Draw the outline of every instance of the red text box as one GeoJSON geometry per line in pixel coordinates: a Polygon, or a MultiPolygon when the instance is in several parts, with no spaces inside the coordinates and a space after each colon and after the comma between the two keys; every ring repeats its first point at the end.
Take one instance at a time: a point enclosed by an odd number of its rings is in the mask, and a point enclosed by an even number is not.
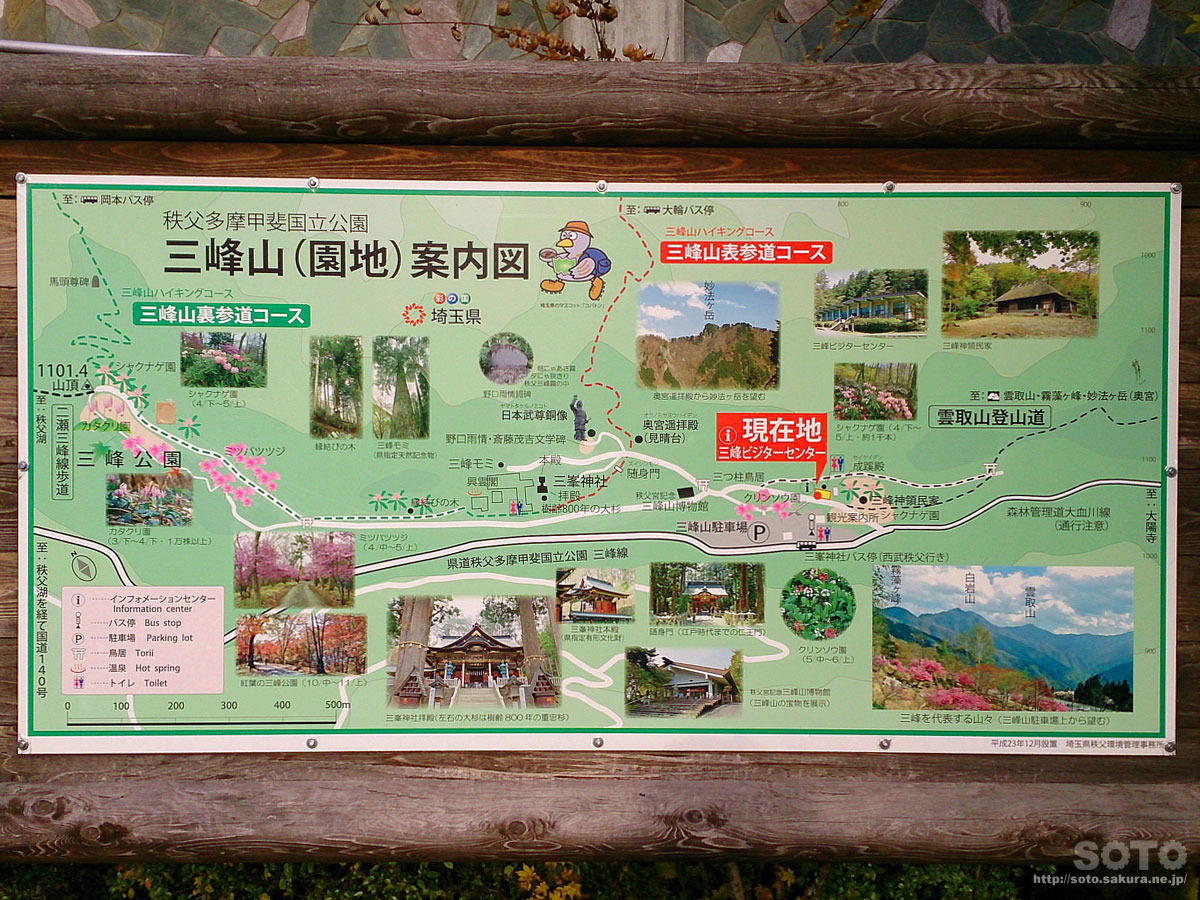
{"type": "Polygon", "coordinates": [[[721,412],[716,414],[716,460],[721,461],[752,462],[812,462],[816,464],[816,479],[821,476],[827,460],[828,413],[775,413],[721,412]]]}
{"type": "Polygon", "coordinates": [[[671,264],[826,264],[833,262],[833,243],[825,241],[661,241],[660,246],[660,262],[671,264]]]}

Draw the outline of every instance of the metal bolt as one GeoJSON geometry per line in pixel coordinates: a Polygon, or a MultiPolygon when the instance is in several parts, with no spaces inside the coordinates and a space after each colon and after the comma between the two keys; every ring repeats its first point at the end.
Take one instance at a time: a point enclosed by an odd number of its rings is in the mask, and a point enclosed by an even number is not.
{"type": "Polygon", "coordinates": [[[891,181],[886,181],[883,186],[884,190],[889,193],[894,192],[896,188],[896,184],[891,181]]]}
{"type": "MultiPolygon", "coordinates": [[[[1176,182],[1171,184],[1170,189],[1172,193],[1178,194],[1182,193],[1183,187],[1181,183],[1176,182]]],[[[18,174],[18,179],[20,180],[22,176],[18,174]]]]}
{"type": "Polygon", "coordinates": [[[605,193],[608,189],[608,183],[603,180],[598,180],[596,183],[596,190],[600,193],[605,193]]]}
{"type": "Polygon", "coordinates": [[[602,748],[604,745],[604,739],[600,737],[595,737],[592,742],[595,748],[602,748]]]}
{"type": "Polygon", "coordinates": [[[319,180],[316,176],[312,176],[307,179],[307,186],[312,190],[316,190],[319,185],[319,180]]]}
{"type": "Polygon", "coordinates": [[[17,743],[18,750],[23,752],[29,750],[29,742],[24,738],[18,738],[17,743]]]}
{"type": "Polygon", "coordinates": [[[1164,743],[1163,748],[1164,752],[1168,754],[1174,754],[1176,751],[1176,743],[1172,741],[1167,741],[1169,742],[1164,743]]]}
{"type": "Polygon", "coordinates": [[[18,460],[17,466],[19,471],[27,471],[30,467],[30,463],[26,460],[18,460]]]}
{"type": "Polygon", "coordinates": [[[306,747],[309,749],[314,749],[318,746],[318,742],[316,738],[308,738],[306,741],[306,747]]]}
{"type": "Polygon", "coordinates": [[[23,184],[27,182],[27,175],[22,172],[17,172],[15,176],[15,180],[17,184],[23,184]]]}
{"type": "Polygon", "coordinates": [[[879,745],[880,749],[886,750],[890,748],[891,744],[891,740],[887,738],[879,740],[879,745]]]}
{"type": "Polygon", "coordinates": [[[1173,465],[1168,465],[1165,469],[1165,473],[1169,478],[1173,478],[1177,477],[1179,471],[1177,466],[1173,465]]]}

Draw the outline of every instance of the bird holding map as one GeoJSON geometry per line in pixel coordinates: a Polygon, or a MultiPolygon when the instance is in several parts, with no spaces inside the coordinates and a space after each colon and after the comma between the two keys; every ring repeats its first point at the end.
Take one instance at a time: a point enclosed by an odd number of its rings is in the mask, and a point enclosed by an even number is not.
{"type": "Polygon", "coordinates": [[[590,282],[588,297],[597,301],[603,292],[604,284],[603,276],[611,270],[611,262],[603,251],[591,245],[592,236],[586,221],[568,221],[560,231],[560,239],[553,248],[545,248],[539,252],[539,258],[554,270],[554,277],[541,281],[541,290],[550,293],[562,292],[565,282],[590,282]]]}

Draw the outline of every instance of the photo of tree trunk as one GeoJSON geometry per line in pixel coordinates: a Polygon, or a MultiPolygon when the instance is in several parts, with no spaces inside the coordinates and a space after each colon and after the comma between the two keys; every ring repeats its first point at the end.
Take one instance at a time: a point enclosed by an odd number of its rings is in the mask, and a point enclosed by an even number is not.
{"type": "Polygon", "coordinates": [[[374,338],[373,349],[372,433],[377,439],[402,439],[427,438],[429,434],[428,338],[382,337],[374,338]]]}
{"type": "Polygon", "coordinates": [[[310,432],[312,437],[329,439],[362,437],[362,358],[361,339],[353,336],[333,336],[329,337],[312,337],[310,344],[310,432]]]}

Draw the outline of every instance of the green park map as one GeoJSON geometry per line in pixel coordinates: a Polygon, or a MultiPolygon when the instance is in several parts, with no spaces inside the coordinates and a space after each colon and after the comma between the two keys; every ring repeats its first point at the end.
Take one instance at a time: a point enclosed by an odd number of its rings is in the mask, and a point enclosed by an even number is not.
{"type": "Polygon", "coordinates": [[[803,750],[1160,754],[1174,751],[1174,557],[1179,197],[1168,185],[734,185],[441,183],[79,177],[18,175],[21,522],[20,738],[28,752],[408,749],[803,750]]]}

